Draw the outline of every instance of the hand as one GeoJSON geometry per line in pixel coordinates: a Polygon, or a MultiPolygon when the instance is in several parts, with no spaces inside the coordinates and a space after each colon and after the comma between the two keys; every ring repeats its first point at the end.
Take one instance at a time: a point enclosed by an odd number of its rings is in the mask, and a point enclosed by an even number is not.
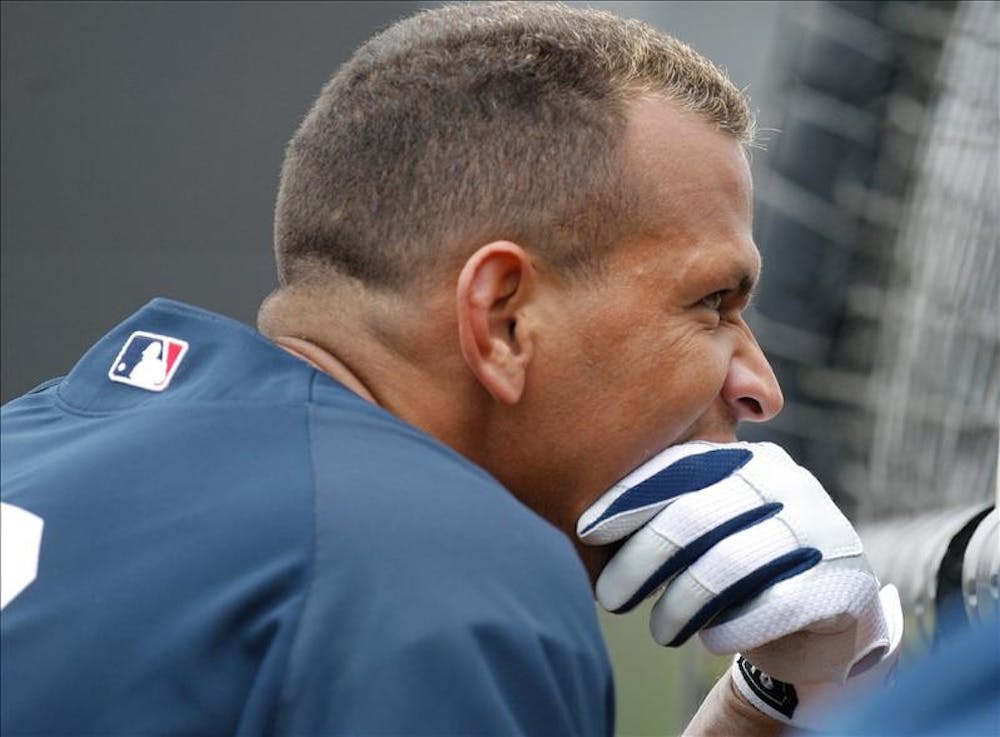
{"type": "Polygon", "coordinates": [[[596,589],[599,602],[609,611],[626,612],[662,586],[664,591],[652,611],[650,626],[655,640],[663,645],[680,645],[697,631],[707,648],[715,654],[742,652],[750,662],[773,678],[790,683],[844,682],[850,675],[880,661],[890,648],[890,634],[879,596],[879,583],[862,555],[861,540],[816,479],[778,447],[767,443],[712,443],[697,441],[668,448],[612,486],[579,520],[578,535],[584,543],[600,545],[628,538],[600,574],[596,589]]]}

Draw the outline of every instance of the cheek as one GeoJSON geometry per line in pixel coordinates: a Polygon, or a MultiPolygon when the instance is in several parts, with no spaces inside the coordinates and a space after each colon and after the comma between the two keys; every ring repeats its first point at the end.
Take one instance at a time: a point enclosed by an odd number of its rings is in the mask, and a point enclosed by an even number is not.
{"type": "Polygon", "coordinates": [[[662,410],[665,414],[672,414],[679,422],[692,421],[711,406],[720,394],[726,379],[731,353],[725,341],[714,333],[696,331],[687,335],[684,340],[677,341],[661,360],[662,369],[658,377],[658,384],[663,397],[662,410]]]}
{"type": "Polygon", "coordinates": [[[685,324],[672,330],[658,322],[655,330],[640,328],[644,323],[635,321],[631,330],[611,330],[605,325],[591,325],[586,335],[580,335],[565,348],[570,360],[560,361],[558,375],[548,376],[549,421],[564,429],[573,428],[580,433],[585,426],[600,427],[608,435],[641,443],[643,451],[658,451],[684,431],[714,404],[723,387],[731,354],[723,335],[685,324]]]}

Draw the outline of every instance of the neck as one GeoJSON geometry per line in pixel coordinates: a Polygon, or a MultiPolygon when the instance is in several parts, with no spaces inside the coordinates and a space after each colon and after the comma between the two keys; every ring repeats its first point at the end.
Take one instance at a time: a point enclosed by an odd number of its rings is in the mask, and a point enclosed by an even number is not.
{"type": "Polygon", "coordinates": [[[280,335],[272,336],[272,340],[280,347],[295,356],[305,361],[318,370],[329,375],[350,390],[370,402],[378,404],[373,394],[351,370],[339,359],[331,353],[311,342],[301,338],[280,335]]]}
{"type": "Polygon", "coordinates": [[[475,398],[467,395],[473,388],[459,350],[448,351],[455,316],[449,314],[450,301],[426,299],[415,306],[387,295],[360,294],[354,289],[342,300],[321,292],[287,288],[272,295],[263,305],[258,316],[259,329],[280,347],[332,377],[352,391],[442,441],[475,462],[478,456],[472,444],[477,434],[468,430],[476,423],[468,415],[475,410],[475,398]]]}

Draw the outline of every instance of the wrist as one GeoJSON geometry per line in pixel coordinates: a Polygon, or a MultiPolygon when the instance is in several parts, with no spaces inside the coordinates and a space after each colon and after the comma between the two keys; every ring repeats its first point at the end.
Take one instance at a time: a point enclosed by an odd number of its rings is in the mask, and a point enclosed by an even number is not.
{"type": "Polygon", "coordinates": [[[685,737],[776,737],[785,731],[785,724],[754,708],[739,692],[730,673],[726,672],[719,680],[705,699],[684,732],[685,737]]]}
{"type": "Polygon", "coordinates": [[[730,703],[730,709],[742,723],[754,726],[754,734],[763,734],[767,733],[780,734],[785,731],[785,723],[773,718],[754,707],[742,694],[732,673],[727,672],[727,697],[730,703]]]}

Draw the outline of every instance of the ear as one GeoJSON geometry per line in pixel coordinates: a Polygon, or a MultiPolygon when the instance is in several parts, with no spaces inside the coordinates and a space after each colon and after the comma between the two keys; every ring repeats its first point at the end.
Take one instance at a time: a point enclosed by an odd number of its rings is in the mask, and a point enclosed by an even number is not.
{"type": "Polygon", "coordinates": [[[495,399],[506,404],[515,404],[522,398],[526,381],[526,371],[532,356],[531,335],[521,318],[536,286],[537,276],[530,258],[519,245],[505,241],[497,241],[482,246],[466,261],[460,273],[457,285],[457,313],[459,340],[465,361],[480,382],[495,399]]]}

